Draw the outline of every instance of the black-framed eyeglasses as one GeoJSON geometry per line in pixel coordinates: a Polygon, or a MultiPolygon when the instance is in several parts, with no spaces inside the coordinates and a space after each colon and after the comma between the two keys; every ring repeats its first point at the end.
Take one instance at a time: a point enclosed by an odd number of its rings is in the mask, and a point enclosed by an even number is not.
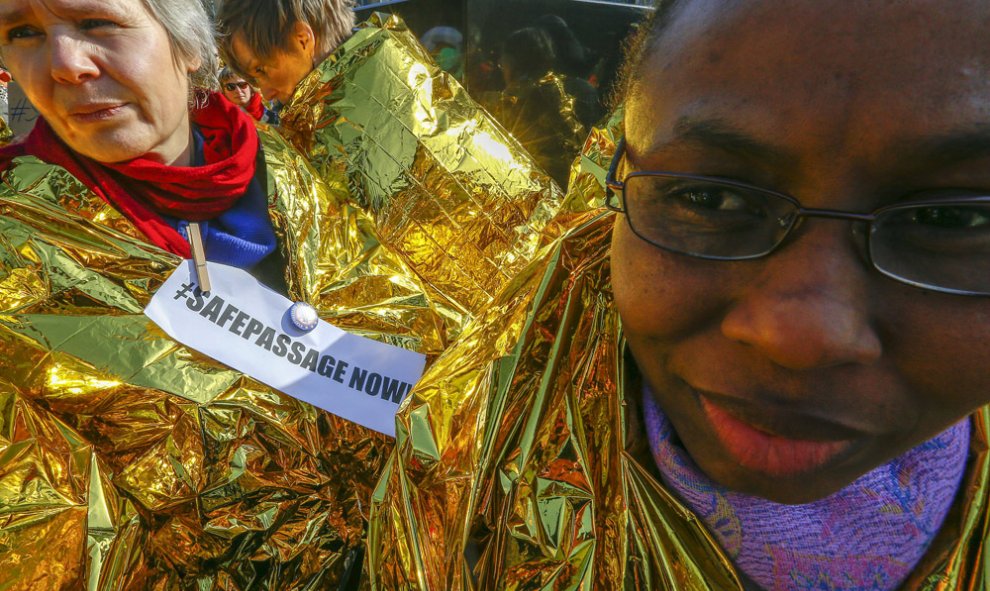
{"type": "Polygon", "coordinates": [[[249,88],[249,83],[245,81],[241,81],[239,82],[229,82],[224,84],[225,90],[232,92],[237,89],[241,89],[241,90],[249,88]]]}
{"type": "Polygon", "coordinates": [[[913,286],[945,293],[976,296],[990,296],[990,195],[973,195],[896,203],[865,213],[804,207],[792,196],[729,179],[663,171],[631,172],[621,181],[616,179],[617,169],[625,153],[625,140],[619,142],[606,178],[606,208],[626,214],[631,230],[641,239],[664,250],[703,259],[723,261],[738,261],[762,258],[774,252],[805,217],[853,221],[853,232],[862,237],[864,259],[883,275],[913,286]]]}

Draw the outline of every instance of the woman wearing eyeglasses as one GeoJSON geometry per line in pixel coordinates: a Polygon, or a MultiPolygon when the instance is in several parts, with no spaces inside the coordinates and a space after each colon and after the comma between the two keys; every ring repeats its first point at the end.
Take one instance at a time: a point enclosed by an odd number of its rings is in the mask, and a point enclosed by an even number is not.
{"type": "Polygon", "coordinates": [[[990,9],[985,2],[878,2],[680,1],[661,3],[628,57],[624,114],[613,129],[593,134],[581,187],[606,185],[609,212],[588,218],[500,296],[491,312],[432,368],[400,415],[399,446],[373,512],[370,568],[380,588],[731,589],[806,590],[985,589],[990,479],[987,433],[990,390],[990,142],[990,49],[984,39],[990,9]]]}
{"type": "Polygon", "coordinates": [[[262,97],[249,83],[225,66],[220,70],[219,79],[223,96],[232,103],[248,112],[255,120],[272,125],[278,125],[278,118],[277,113],[266,106],[262,97]]]}

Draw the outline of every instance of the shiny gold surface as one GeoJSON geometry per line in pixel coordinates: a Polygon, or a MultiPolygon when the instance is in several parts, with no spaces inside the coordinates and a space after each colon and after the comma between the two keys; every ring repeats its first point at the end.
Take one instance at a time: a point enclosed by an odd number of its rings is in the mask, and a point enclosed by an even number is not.
{"type": "Polygon", "coordinates": [[[574,98],[565,91],[565,78],[553,72],[549,72],[539,79],[512,81],[503,91],[490,91],[477,97],[481,103],[523,146],[536,162],[556,180],[566,186],[568,169],[572,161],[581,151],[581,144],[587,136],[587,131],[574,112],[574,98]]]}
{"type": "MultiPolygon", "coordinates": [[[[374,494],[369,537],[369,563],[373,589],[459,590],[463,589],[646,590],[742,590],[736,570],[699,520],[659,482],[641,431],[636,395],[641,389],[629,369],[618,317],[613,306],[609,270],[609,243],[615,214],[592,211],[544,257],[531,265],[429,370],[399,413],[396,450],[374,494]]],[[[990,530],[987,507],[990,469],[987,441],[990,412],[985,408],[975,413],[971,460],[962,495],[906,589],[977,591],[987,588],[985,546],[990,530]]],[[[610,128],[594,132],[572,173],[572,198],[601,203],[604,175],[620,129],[617,117],[610,128]]]]}
{"type": "MultiPolygon", "coordinates": [[[[301,82],[289,104],[281,111],[281,130],[294,145],[309,156],[318,173],[327,178],[346,178],[351,200],[369,214],[383,243],[399,255],[428,288],[428,297],[445,321],[446,338],[451,341],[473,315],[485,307],[506,281],[528,263],[555,232],[561,220],[551,223],[564,207],[562,192],[512,137],[466,93],[454,78],[441,70],[398,17],[375,14],[357,32],[301,82]]],[[[576,209],[588,209],[578,202],[576,209]]]]}
{"type": "Polygon", "coordinates": [[[0,146],[6,145],[12,141],[13,137],[13,132],[4,118],[0,117],[0,146]]]}
{"type": "MultiPolygon", "coordinates": [[[[0,189],[0,588],[7,590],[147,589],[246,590],[335,588],[362,546],[370,494],[393,440],[285,396],[170,340],[141,311],[179,260],[145,242],[135,228],[63,169],[22,156],[3,174],[0,189]]],[[[262,126],[270,209],[281,249],[289,298],[313,303],[322,316],[350,330],[413,349],[436,352],[442,346],[444,320],[430,304],[419,278],[381,244],[366,213],[348,203],[342,185],[324,186],[302,156],[262,126]]]]}

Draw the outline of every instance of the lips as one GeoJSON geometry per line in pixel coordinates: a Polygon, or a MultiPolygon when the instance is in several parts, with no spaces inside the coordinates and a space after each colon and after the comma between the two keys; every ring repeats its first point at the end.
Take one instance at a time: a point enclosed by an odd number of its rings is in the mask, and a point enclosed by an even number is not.
{"type": "Polygon", "coordinates": [[[849,451],[861,433],[838,424],[801,414],[782,413],[772,410],[759,410],[696,391],[703,411],[722,447],[745,468],[773,476],[792,476],[812,471],[832,462],[849,451]]]}
{"type": "Polygon", "coordinates": [[[85,122],[96,122],[111,119],[120,113],[126,105],[126,103],[113,102],[115,103],[93,103],[77,106],[69,110],[70,117],[75,120],[85,122]]]}

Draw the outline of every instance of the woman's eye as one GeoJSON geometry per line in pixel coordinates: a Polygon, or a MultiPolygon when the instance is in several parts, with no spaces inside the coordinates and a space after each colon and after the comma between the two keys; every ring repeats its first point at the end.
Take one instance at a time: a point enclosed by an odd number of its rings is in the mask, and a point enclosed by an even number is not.
{"type": "Polygon", "coordinates": [[[6,33],[6,40],[12,42],[19,39],[28,39],[42,35],[40,31],[34,27],[25,25],[23,26],[18,26],[11,29],[6,33]]]}
{"type": "Polygon", "coordinates": [[[748,203],[741,195],[719,188],[712,189],[700,188],[698,189],[688,189],[680,192],[679,198],[687,201],[694,206],[715,210],[730,212],[739,212],[746,211],[750,208],[748,203]]]}
{"type": "Polygon", "coordinates": [[[84,30],[92,30],[104,28],[112,28],[118,26],[113,21],[102,19],[86,19],[80,22],[80,28],[84,30]]]}
{"type": "Polygon", "coordinates": [[[946,206],[923,207],[915,211],[913,218],[915,223],[938,228],[951,229],[965,229],[986,228],[990,222],[990,212],[984,207],[946,206]]]}

